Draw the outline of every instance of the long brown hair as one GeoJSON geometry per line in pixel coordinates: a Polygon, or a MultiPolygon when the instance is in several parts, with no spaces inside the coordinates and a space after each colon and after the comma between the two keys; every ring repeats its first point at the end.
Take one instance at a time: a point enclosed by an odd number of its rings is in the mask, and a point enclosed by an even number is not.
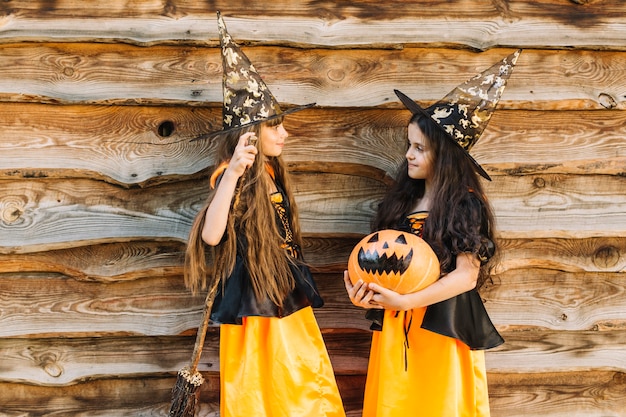
{"type": "MultiPolygon", "coordinates": [[[[272,180],[268,173],[266,162],[274,173],[275,181],[281,185],[288,199],[291,216],[291,226],[295,244],[302,245],[298,211],[291,189],[291,181],[285,165],[281,157],[266,157],[263,153],[262,141],[258,140],[257,145],[258,153],[253,164],[241,178],[239,195],[234,197],[224,237],[220,243],[212,249],[209,261],[212,265],[211,272],[207,267],[206,244],[202,241],[201,233],[205,223],[205,213],[214,196],[215,190],[210,192],[206,202],[195,218],[190,231],[185,258],[184,284],[194,293],[206,287],[207,281],[218,280],[224,282],[233,270],[238,250],[246,248],[245,253],[240,253],[247,268],[256,297],[260,300],[268,298],[277,305],[281,306],[284,298],[295,287],[294,278],[289,267],[289,262],[294,262],[281,246],[283,239],[275,220],[276,212],[269,198],[272,180]]],[[[227,162],[231,157],[241,135],[252,130],[260,139],[261,125],[256,125],[245,129],[241,129],[224,134],[219,140],[217,161],[227,162]]],[[[265,126],[275,126],[283,122],[281,117],[265,122],[265,126]]]]}
{"type": "MultiPolygon", "coordinates": [[[[462,252],[474,252],[481,260],[481,267],[478,279],[478,288],[482,285],[496,262],[497,245],[495,235],[495,220],[492,208],[487,200],[480,180],[473,165],[461,147],[453,143],[430,119],[418,113],[411,118],[410,123],[415,123],[426,137],[434,156],[433,161],[434,172],[432,186],[435,192],[423,231],[423,237],[431,246],[439,258],[442,272],[451,272],[455,267],[456,255],[462,252]]],[[[380,204],[372,225],[373,230],[397,227],[425,194],[425,179],[411,179],[408,174],[408,161],[405,160],[399,168],[395,183],[391,187],[380,204]]]]}

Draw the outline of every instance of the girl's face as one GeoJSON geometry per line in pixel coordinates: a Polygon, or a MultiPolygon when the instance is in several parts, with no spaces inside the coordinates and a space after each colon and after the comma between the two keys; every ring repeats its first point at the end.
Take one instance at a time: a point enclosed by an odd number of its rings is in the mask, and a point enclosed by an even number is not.
{"type": "Polygon", "coordinates": [[[433,175],[433,163],[434,157],[427,137],[422,132],[416,123],[410,123],[408,126],[408,138],[409,146],[405,156],[408,162],[408,176],[413,179],[418,179],[431,180],[433,175]]]}
{"type": "Polygon", "coordinates": [[[271,157],[277,157],[281,155],[288,133],[285,129],[282,123],[274,126],[268,126],[265,124],[261,124],[260,138],[264,155],[271,157]]]}

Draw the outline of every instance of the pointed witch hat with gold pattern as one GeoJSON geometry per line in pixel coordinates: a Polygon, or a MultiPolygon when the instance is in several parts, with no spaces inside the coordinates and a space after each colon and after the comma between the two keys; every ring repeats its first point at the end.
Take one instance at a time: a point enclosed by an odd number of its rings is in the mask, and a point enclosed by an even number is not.
{"type": "Polygon", "coordinates": [[[439,101],[427,108],[423,108],[407,96],[398,90],[393,90],[402,102],[413,114],[421,113],[429,118],[456,144],[462,148],[475,166],[477,172],[487,180],[491,180],[491,178],[469,153],[482,134],[487,125],[504,90],[508,79],[522,50],[520,48],[488,69],[458,86],[439,101]]]}
{"type": "Polygon", "coordinates": [[[223,106],[222,110],[223,120],[223,129],[199,137],[194,140],[210,137],[236,129],[252,126],[264,122],[293,113],[297,111],[312,107],[315,103],[294,107],[283,111],[252,63],[230,36],[220,12],[217,11],[217,21],[222,55],[223,71],[223,106]]]}

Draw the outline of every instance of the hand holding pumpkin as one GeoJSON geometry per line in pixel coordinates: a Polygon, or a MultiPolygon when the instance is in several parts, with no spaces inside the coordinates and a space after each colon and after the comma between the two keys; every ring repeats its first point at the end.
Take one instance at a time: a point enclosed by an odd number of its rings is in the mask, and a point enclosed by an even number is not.
{"type": "MultiPolygon", "coordinates": [[[[374,283],[400,294],[413,293],[428,286],[439,278],[440,271],[439,262],[433,250],[424,240],[413,234],[396,230],[380,230],[365,237],[357,244],[351,253],[348,263],[349,278],[354,286],[360,280],[366,283],[374,283]]],[[[370,285],[369,289],[373,289],[370,285]]]]}
{"type": "Polygon", "coordinates": [[[374,308],[375,306],[369,304],[374,293],[368,289],[368,284],[360,280],[353,284],[348,274],[347,269],[344,273],[344,281],[347,292],[351,302],[355,305],[359,307],[366,308],[374,308]]]}
{"type": "Polygon", "coordinates": [[[368,289],[373,292],[373,295],[370,303],[386,310],[403,311],[414,308],[412,300],[409,295],[414,293],[405,294],[401,294],[383,287],[375,283],[368,283],[368,289]]]}

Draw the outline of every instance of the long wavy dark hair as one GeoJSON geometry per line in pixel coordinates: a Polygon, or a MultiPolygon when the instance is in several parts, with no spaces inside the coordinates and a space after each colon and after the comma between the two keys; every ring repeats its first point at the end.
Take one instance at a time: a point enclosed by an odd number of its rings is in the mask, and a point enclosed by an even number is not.
{"type": "MultiPolygon", "coordinates": [[[[481,182],[473,164],[460,146],[456,144],[427,117],[418,113],[411,118],[410,123],[416,124],[425,136],[432,151],[434,173],[431,185],[435,191],[423,231],[423,239],[429,243],[439,258],[442,272],[446,273],[452,271],[456,266],[456,255],[463,252],[476,253],[481,261],[481,266],[477,287],[481,287],[496,263],[497,244],[495,237],[495,220],[492,208],[486,198],[481,182]]],[[[411,179],[408,174],[408,163],[406,159],[399,168],[395,182],[390,188],[380,204],[372,224],[372,230],[379,230],[398,227],[425,194],[425,179],[411,179]]]]}
{"type": "MultiPolygon", "coordinates": [[[[258,153],[253,164],[240,180],[241,191],[234,199],[228,219],[224,237],[218,246],[211,248],[211,271],[206,263],[206,244],[202,241],[201,233],[205,223],[205,213],[215,194],[215,190],[211,190],[205,203],[198,213],[191,228],[186,251],[184,277],[186,286],[194,293],[206,287],[207,281],[220,280],[224,282],[233,270],[238,249],[241,239],[246,242],[246,253],[242,253],[256,297],[261,300],[267,297],[277,305],[281,306],[285,297],[295,287],[295,281],[288,264],[292,261],[281,246],[283,239],[275,220],[276,213],[270,199],[271,180],[267,174],[266,162],[273,171],[277,182],[281,184],[289,201],[293,236],[295,244],[302,245],[298,212],[291,188],[291,182],[285,165],[281,157],[266,157],[263,152],[262,141],[257,142],[258,153]]],[[[219,139],[217,161],[226,162],[230,159],[241,135],[252,130],[260,138],[261,125],[256,125],[248,128],[230,132],[219,139]]],[[[275,126],[282,123],[282,117],[265,122],[267,126],[275,126]]]]}

